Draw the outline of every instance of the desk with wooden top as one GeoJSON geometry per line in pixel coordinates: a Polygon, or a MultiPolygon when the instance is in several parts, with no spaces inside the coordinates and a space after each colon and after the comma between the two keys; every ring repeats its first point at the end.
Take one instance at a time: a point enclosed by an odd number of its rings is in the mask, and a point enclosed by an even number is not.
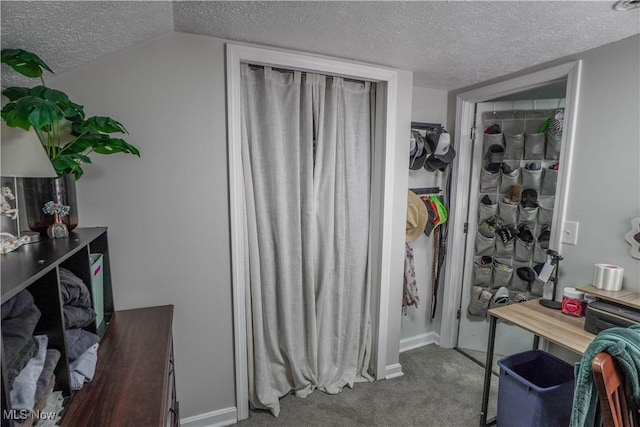
{"type": "Polygon", "coordinates": [[[496,424],[495,418],[487,421],[487,412],[491,380],[494,348],[496,327],[498,319],[512,323],[534,334],[533,348],[537,348],[541,338],[579,354],[583,354],[596,335],[584,330],[585,318],[566,315],[559,310],[550,309],[539,304],[539,299],[519,303],[509,305],[488,310],[489,318],[489,335],[487,348],[483,394],[480,421],[480,427],[496,424]]]}

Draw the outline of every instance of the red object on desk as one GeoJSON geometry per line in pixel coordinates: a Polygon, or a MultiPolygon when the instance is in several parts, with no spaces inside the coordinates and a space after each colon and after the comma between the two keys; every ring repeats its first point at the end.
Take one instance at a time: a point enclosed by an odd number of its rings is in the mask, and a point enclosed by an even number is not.
{"type": "Polygon", "coordinates": [[[570,298],[564,296],[562,302],[561,311],[565,314],[578,317],[584,316],[585,312],[585,304],[583,300],[579,300],[570,298]]]}

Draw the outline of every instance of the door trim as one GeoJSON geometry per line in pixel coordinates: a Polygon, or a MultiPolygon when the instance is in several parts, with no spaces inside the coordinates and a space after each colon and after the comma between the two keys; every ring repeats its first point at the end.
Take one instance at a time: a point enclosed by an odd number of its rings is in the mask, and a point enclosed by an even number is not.
{"type": "Polygon", "coordinates": [[[226,47],[228,150],[231,243],[233,302],[235,379],[237,416],[238,420],[246,419],[249,413],[248,394],[246,315],[245,299],[248,280],[248,257],[245,251],[245,224],[244,195],[241,151],[241,87],[240,66],[242,62],[327,74],[377,82],[384,98],[383,108],[378,109],[378,118],[383,121],[382,132],[376,132],[371,170],[380,172],[372,176],[369,256],[372,318],[372,365],[376,379],[385,379],[395,366],[386,367],[389,329],[389,311],[393,264],[398,257],[393,257],[395,237],[392,220],[406,215],[406,205],[394,206],[394,188],[398,187],[399,166],[396,158],[398,70],[337,60],[321,56],[293,52],[285,50],[230,43],[226,47]]]}
{"type": "Polygon", "coordinates": [[[559,160],[561,164],[557,185],[563,190],[556,193],[553,223],[558,225],[555,229],[554,235],[550,236],[550,242],[558,242],[558,249],[566,212],[577,119],[582,65],[582,60],[577,60],[536,72],[458,94],[456,105],[455,146],[458,153],[452,169],[452,179],[450,207],[450,233],[449,250],[446,257],[446,271],[443,302],[443,311],[440,338],[440,346],[448,348],[457,347],[458,327],[457,311],[460,305],[464,268],[466,240],[464,229],[469,203],[469,188],[471,171],[472,145],[467,142],[471,140],[471,131],[474,121],[475,104],[541,86],[548,82],[564,78],[568,79],[565,100],[565,112],[562,149],[559,160]]]}

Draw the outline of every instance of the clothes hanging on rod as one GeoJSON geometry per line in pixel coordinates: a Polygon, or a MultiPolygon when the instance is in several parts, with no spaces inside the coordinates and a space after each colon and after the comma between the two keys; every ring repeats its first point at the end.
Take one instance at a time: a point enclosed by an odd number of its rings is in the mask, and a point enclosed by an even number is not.
{"type": "Polygon", "coordinates": [[[407,307],[412,306],[419,307],[420,299],[419,297],[417,283],[415,277],[415,266],[413,249],[409,242],[405,242],[405,249],[404,275],[403,286],[403,296],[402,300],[403,314],[407,316],[407,307]]]}

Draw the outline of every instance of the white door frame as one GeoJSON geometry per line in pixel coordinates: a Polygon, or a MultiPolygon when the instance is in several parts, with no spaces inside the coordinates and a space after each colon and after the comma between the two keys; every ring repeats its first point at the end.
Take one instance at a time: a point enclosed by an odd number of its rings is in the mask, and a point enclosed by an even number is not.
{"type": "Polygon", "coordinates": [[[372,363],[376,379],[385,378],[392,254],[392,215],[399,215],[393,205],[395,164],[396,116],[398,72],[392,69],[336,60],[325,57],[276,49],[237,44],[227,44],[226,52],[227,72],[227,108],[231,245],[234,323],[234,348],[237,420],[248,418],[248,393],[245,296],[248,279],[246,268],[248,260],[243,248],[246,236],[244,224],[244,195],[241,150],[241,85],[240,64],[244,62],[346,77],[356,79],[379,82],[378,97],[378,116],[385,122],[381,132],[376,134],[372,164],[373,176],[372,180],[370,241],[369,252],[370,279],[372,294],[372,363]]]}
{"type": "Polygon", "coordinates": [[[469,188],[471,172],[472,144],[468,143],[471,139],[472,129],[475,117],[474,111],[476,103],[488,101],[522,91],[532,89],[562,78],[567,78],[563,138],[563,142],[560,157],[561,166],[556,187],[563,190],[557,192],[553,217],[553,223],[558,224],[549,242],[560,242],[563,224],[565,219],[572,155],[576,129],[582,61],[578,60],[462,93],[457,95],[455,145],[457,152],[457,157],[452,170],[452,186],[450,204],[450,231],[449,250],[446,257],[446,271],[440,341],[441,347],[452,348],[457,346],[458,326],[457,312],[460,306],[461,294],[464,277],[464,267],[466,236],[464,230],[469,204],[469,188]]]}

